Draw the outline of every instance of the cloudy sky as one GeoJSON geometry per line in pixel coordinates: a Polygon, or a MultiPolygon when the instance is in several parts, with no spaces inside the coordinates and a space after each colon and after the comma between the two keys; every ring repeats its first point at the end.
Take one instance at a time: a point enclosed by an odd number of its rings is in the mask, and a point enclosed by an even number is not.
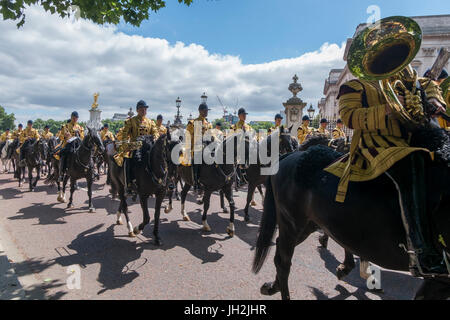
{"type": "MultiPolygon", "coordinates": [[[[18,30],[14,22],[0,20],[0,104],[9,112],[14,112],[20,122],[37,118],[67,119],[73,110],[79,110],[82,120],[88,120],[88,110],[93,100],[93,92],[100,92],[99,104],[105,119],[116,113],[126,113],[129,107],[135,107],[137,100],[144,99],[150,106],[150,116],[155,117],[159,112],[172,121],[176,110],[175,101],[178,96],[183,100],[182,112],[186,116],[197,109],[202,92],[206,92],[209,97],[209,105],[213,110],[210,119],[221,117],[222,111],[216,96],[233,109],[239,98],[239,107],[245,107],[250,114],[248,120],[269,120],[283,108],[281,103],[291,97],[287,89],[294,74],[298,74],[304,90],[300,95],[303,100],[316,106],[322,95],[323,83],[331,68],[344,67],[342,59],[345,39],[353,34],[356,25],[350,23],[340,36],[327,36],[326,28],[312,29],[303,37],[285,39],[281,30],[267,34],[267,39],[256,30],[240,33],[232,28],[226,33],[220,21],[211,26],[201,17],[206,17],[208,12],[216,12],[209,1],[189,8],[178,5],[166,8],[155,15],[139,29],[123,25],[117,27],[96,25],[86,21],[76,22],[50,15],[35,7],[27,9],[27,20],[24,27],[18,30]],[[191,20],[181,21],[186,14],[191,9],[191,20]],[[254,44],[244,40],[253,33],[254,44]],[[214,29],[221,30],[222,34],[217,31],[214,38],[214,29]],[[277,32],[280,43],[275,42],[277,32]],[[269,50],[278,47],[286,50],[269,50]],[[203,39],[201,29],[205,30],[203,39]],[[186,25],[192,25],[188,31],[186,25]]],[[[302,20],[289,22],[304,31],[307,25],[301,26],[302,20]]],[[[364,9],[358,21],[364,21],[367,14],[364,9]]],[[[248,5],[256,5],[253,0],[243,1],[248,5]]],[[[240,22],[243,18],[238,15],[235,19],[240,22]]],[[[226,1],[218,2],[218,9],[226,1]]],[[[268,24],[260,19],[259,24],[268,24]]]]}

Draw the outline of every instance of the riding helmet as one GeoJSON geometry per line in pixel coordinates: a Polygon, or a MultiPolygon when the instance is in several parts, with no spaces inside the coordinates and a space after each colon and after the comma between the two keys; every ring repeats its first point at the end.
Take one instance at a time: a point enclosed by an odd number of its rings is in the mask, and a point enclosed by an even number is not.
{"type": "Polygon", "coordinates": [[[302,121],[310,121],[310,119],[308,115],[305,115],[302,119],[302,121]]]}
{"type": "Polygon", "coordinates": [[[139,110],[141,108],[149,108],[149,107],[145,101],[141,100],[137,103],[136,108],[136,110],[139,110]]]}

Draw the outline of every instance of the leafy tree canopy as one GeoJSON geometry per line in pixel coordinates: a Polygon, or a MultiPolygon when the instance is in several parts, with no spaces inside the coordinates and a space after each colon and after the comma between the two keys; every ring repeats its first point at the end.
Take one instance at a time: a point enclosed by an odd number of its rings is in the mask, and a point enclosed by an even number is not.
{"type": "MultiPolygon", "coordinates": [[[[46,11],[52,14],[57,14],[62,18],[74,15],[83,19],[89,20],[101,25],[106,24],[119,24],[122,18],[125,23],[139,27],[142,21],[149,19],[149,10],[156,12],[165,7],[166,3],[164,0],[106,0],[102,1],[84,0],[0,0],[0,12],[4,20],[11,20],[18,21],[17,28],[24,25],[26,16],[25,11],[27,6],[32,5],[39,5],[46,11]]],[[[193,0],[178,0],[179,3],[183,3],[189,6],[193,0]]]]}
{"type": "Polygon", "coordinates": [[[4,130],[9,129],[11,130],[15,128],[14,121],[15,123],[15,117],[14,113],[8,114],[2,106],[0,106],[0,131],[6,131],[4,130]]]}

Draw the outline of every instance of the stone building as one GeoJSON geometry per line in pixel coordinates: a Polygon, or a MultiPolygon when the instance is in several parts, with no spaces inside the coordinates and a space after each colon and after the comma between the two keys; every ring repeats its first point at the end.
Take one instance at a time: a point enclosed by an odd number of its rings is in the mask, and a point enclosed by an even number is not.
{"type": "MultiPolygon", "coordinates": [[[[431,68],[436,59],[441,47],[444,47],[450,50],[450,15],[436,15],[434,16],[424,16],[412,17],[421,27],[423,34],[422,45],[415,59],[411,64],[413,68],[417,71],[420,76],[423,76],[426,71],[431,68]]],[[[339,114],[337,97],[340,86],[349,80],[354,78],[346,65],[343,69],[334,69],[330,71],[329,77],[325,81],[324,89],[323,93],[325,97],[318,102],[318,108],[322,117],[330,119],[338,118],[339,114]]],[[[357,28],[353,38],[347,40],[346,46],[343,59],[347,62],[347,56],[354,37],[365,28],[366,24],[360,24],[357,28]]],[[[449,63],[447,63],[446,69],[449,70],[449,63]]]]}

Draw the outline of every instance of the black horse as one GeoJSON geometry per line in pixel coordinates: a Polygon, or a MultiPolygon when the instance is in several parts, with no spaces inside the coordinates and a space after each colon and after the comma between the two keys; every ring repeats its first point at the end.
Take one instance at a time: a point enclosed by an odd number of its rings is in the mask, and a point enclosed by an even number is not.
{"type": "Polygon", "coordinates": [[[96,147],[102,151],[104,148],[100,138],[96,130],[88,128],[88,132],[82,141],[78,139],[70,143],[66,146],[69,150],[66,156],[66,166],[67,170],[64,176],[62,190],[62,194],[59,195],[60,202],[65,202],[65,191],[68,180],[70,179],[70,196],[67,208],[73,208],[73,194],[76,189],[76,181],[83,178],[87,180],[87,189],[89,200],[88,204],[90,213],[96,212],[92,204],[92,186],[94,178],[94,165],[93,156],[95,148],[96,147]]]}
{"type": "MultiPolygon", "coordinates": [[[[40,180],[41,170],[45,160],[48,148],[46,141],[33,139],[27,139],[23,144],[21,148],[28,172],[29,186],[29,192],[33,191],[36,186],[38,181],[40,180]],[[36,178],[33,182],[33,170],[36,169],[36,178]]],[[[26,169],[18,165],[19,177],[21,176],[21,171],[26,169]]]]}
{"type": "Polygon", "coordinates": [[[160,212],[161,206],[167,191],[169,182],[168,175],[168,164],[170,160],[169,144],[170,138],[170,131],[166,135],[162,135],[155,143],[152,136],[143,136],[138,139],[143,142],[142,148],[136,151],[133,156],[131,168],[133,177],[136,179],[137,193],[139,195],[141,207],[143,212],[143,222],[137,227],[133,229],[128,214],[128,208],[126,196],[124,171],[123,167],[119,167],[110,155],[110,172],[112,187],[114,191],[118,193],[120,203],[117,214],[117,224],[121,226],[121,214],[125,215],[130,238],[134,237],[142,232],[146,225],[150,224],[150,217],[148,207],[148,200],[151,195],[156,195],[154,233],[154,243],[159,246],[163,244],[159,235],[160,212]]]}
{"type": "Polygon", "coordinates": [[[24,168],[21,170],[19,166],[19,154],[20,153],[16,152],[20,145],[20,141],[17,137],[8,147],[7,154],[7,159],[10,159],[13,165],[14,178],[17,178],[19,183],[19,187],[21,187],[26,175],[26,169],[24,168]]]}
{"type": "MultiPolygon", "coordinates": [[[[216,151],[223,155],[222,164],[201,164],[199,169],[198,180],[204,191],[202,203],[204,207],[202,219],[203,226],[203,230],[207,232],[212,231],[207,222],[207,215],[210,205],[210,199],[213,192],[218,191],[223,193],[230,205],[230,223],[227,228],[227,232],[229,236],[233,237],[235,233],[234,221],[235,203],[233,197],[233,185],[236,173],[238,155],[237,148],[239,137],[236,135],[227,138],[222,142],[218,143],[216,151]],[[234,144],[233,163],[227,163],[227,157],[226,153],[228,144],[234,144]]],[[[185,210],[185,202],[188,192],[194,184],[193,170],[192,167],[180,166],[180,171],[182,178],[185,183],[181,195],[181,213],[185,221],[189,221],[190,219],[185,210]]],[[[249,140],[245,139],[246,150],[249,140]]],[[[221,203],[223,209],[224,207],[223,199],[221,203]]]]}
{"type": "MultiPolygon", "coordinates": [[[[245,221],[248,222],[250,221],[249,208],[254,196],[255,189],[258,188],[261,195],[264,199],[262,188],[261,186],[265,183],[267,179],[267,175],[261,175],[262,165],[258,156],[257,164],[250,164],[246,171],[246,178],[248,181],[248,187],[246,205],[244,210],[245,216],[245,221]]],[[[279,139],[279,154],[281,155],[292,152],[296,150],[298,146],[298,142],[291,137],[290,130],[285,130],[283,126],[280,129],[280,135],[278,131],[274,133],[260,143],[267,144],[268,156],[270,156],[271,148],[271,143],[272,139],[278,135],[279,139]]]]}
{"type": "MultiPolygon", "coordinates": [[[[277,273],[275,282],[265,284],[261,289],[262,294],[271,295],[281,291],[282,299],[289,299],[288,280],[293,252],[296,246],[305,240],[320,227],[348,252],[360,256],[363,261],[371,261],[384,268],[403,271],[409,271],[409,257],[402,244],[406,243],[405,230],[401,219],[399,199],[397,188],[386,174],[372,181],[350,184],[345,204],[335,202],[335,197],[339,178],[322,170],[338,158],[340,154],[324,146],[315,146],[306,151],[293,153],[281,161],[279,172],[268,181],[263,217],[257,242],[257,247],[253,264],[253,272],[259,272],[267,255],[277,224],[279,228],[279,236],[277,240],[275,259],[277,273]]],[[[418,147],[424,147],[431,151],[435,151],[435,161],[427,163],[427,205],[431,214],[434,235],[439,235],[445,243],[450,243],[450,221],[448,213],[450,209],[450,190],[448,183],[450,176],[450,140],[448,134],[439,129],[422,129],[413,135],[411,145],[418,147]]],[[[426,278],[420,290],[416,295],[416,299],[450,298],[450,280],[446,278],[426,278]],[[433,293],[433,287],[439,289],[433,293]]]]}

